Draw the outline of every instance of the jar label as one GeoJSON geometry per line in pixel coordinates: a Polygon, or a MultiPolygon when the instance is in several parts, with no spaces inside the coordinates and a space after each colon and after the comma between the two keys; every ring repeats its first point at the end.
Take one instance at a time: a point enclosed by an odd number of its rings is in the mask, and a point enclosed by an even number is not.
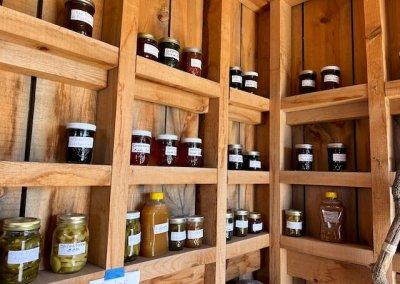
{"type": "Polygon", "coordinates": [[[303,225],[302,222],[298,222],[288,221],[286,223],[286,228],[291,229],[298,230],[302,230],[303,225]]]}
{"type": "Polygon", "coordinates": [[[260,224],[253,224],[252,229],[254,232],[262,231],[263,227],[263,223],[258,223],[260,224]]]}
{"type": "Polygon", "coordinates": [[[179,52],[176,50],[169,48],[165,48],[164,55],[166,57],[173,58],[179,61],[179,52]]]}
{"type": "Polygon", "coordinates": [[[253,80],[245,80],[245,87],[253,88],[257,88],[258,84],[258,82],[253,80]]]}
{"type": "Polygon", "coordinates": [[[86,252],[86,242],[81,242],[79,243],[71,243],[59,244],[58,253],[59,256],[73,256],[83,254],[86,252]]]}
{"type": "Polygon", "coordinates": [[[238,75],[232,75],[231,81],[233,82],[231,83],[238,83],[242,84],[242,76],[238,75]]]}
{"type": "Polygon", "coordinates": [[[159,234],[168,232],[168,227],[169,229],[168,225],[169,227],[168,223],[161,223],[163,224],[158,224],[154,226],[154,234],[159,234]]]}
{"type": "Polygon", "coordinates": [[[203,229],[199,229],[201,230],[188,230],[188,239],[198,239],[203,237],[203,229]]]}
{"type": "Polygon", "coordinates": [[[329,223],[339,223],[339,212],[335,212],[323,210],[322,212],[324,220],[324,222],[329,223]]]}
{"type": "Polygon", "coordinates": [[[236,227],[239,228],[248,228],[248,221],[236,220],[235,223],[236,227]]]}
{"type": "Polygon", "coordinates": [[[171,232],[171,241],[182,241],[186,239],[186,231],[181,231],[183,232],[171,232]]]}
{"type": "Polygon", "coordinates": [[[94,141],[93,137],[80,137],[70,136],[69,138],[68,147],[71,148],[93,148],[93,145],[94,141]]]}
{"type": "Polygon", "coordinates": [[[302,79],[301,86],[304,87],[315,87],[315,81],[310,79],[304,79],[303,81],[302,79]]]}
{"type": "Polygon", "coordinates": [[[202,61],[198,59],[192,58],[191,59],[191,67],[193,67],[197,68],[202,69],[202,61]]]}
{"type": "Polygon", "coordinates": [[[261,168],[261,161],[256,161],[250,160],[249,165],[250,168],[261,168]]]}
{"type": "Polygon", "coordinates": [[[188,156],[192,156],[201,157],[202,155],[202,149],[198,148],[188,148],[188,156]]]}
{"type": "Polygon", "coordinates": [[[311,154],[299,154],[298,157],[298,161],[301,162],[312,162],[313,160],[313,155],[311,154]]]}
{"type": "Polygon", "coordinates": [[[150,144],[140,143],[132,143],[132,153],[141,153],[150,154],[150,144]]]}
{"type": "Polygon", "coordinates": [[[150,44],[146,43],[144,45],[144,53],[147,53],[152,55],[156,57],[157,59],[159,56],[159,52],[158,48],[150,44]]]}
{"type": "Polygon", "coordinates": [[[324,76],[324,82],[330,82],[339,83],[340,78],[338,77],[340,76],[334,75],[328,75],[330,74],[324,76]]]}
{"type": "Polygon", "coordinates": [[[345,162],[347,161],[347,157],[346,154],[333,154],[333,157],[332,158],[334,162],[345,162]]]}
{"type": "Polygon", "coordinates": [[[244,156],[240,155],[229,154],[229,162],[233,162],[242,163],[243,161],[243,157],[244,156]]]}
{"type": "Polygon", "coordinates": [[[9,251],[8,254],[7,264],[12,264],[10,265],[17,264],[22,264],[38,260],[39,258],[39,246],[35,248],[26,250],[18,251],[9,251]]]}
{"type": "Polygon", "coordinates": [[[93,27],[93,24],[94,20],[92,15],[87,12],[81,10],[75,9],[71,9],[71,20],[75,20],[84,22],[88,24],[92,27],[93,27]]]}
{"type": "Polygon", "coordinates": [[[128,246],[132,246],[140,244],[141,240],[141,233],[139,233],[134,235],[128,236],[128,246]]]}
{"type": "Polygon", "coordinates": [[[166,146],[165,149],[165,155],[170,156],[176,156],[177,154],[177,147],[170,146],[166,146]]]}
{"type": "Polygon", "coordinates": [[[233,231],[234,228],[233,223],[227,223],[226,227],[226,231],[229,232],[233,231]]]}

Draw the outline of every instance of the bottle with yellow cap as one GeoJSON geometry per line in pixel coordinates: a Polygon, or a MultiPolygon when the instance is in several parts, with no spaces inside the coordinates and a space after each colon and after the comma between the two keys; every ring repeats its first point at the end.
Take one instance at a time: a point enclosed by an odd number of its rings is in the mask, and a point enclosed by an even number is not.
{"type": "Polygon", "coordinates": [[[163,201],[163,192],[150,192],[150,199],[146,203],[141,213],[141,220],[142,234],[141,247],[140,251],[142,256],[147,257],[153,257],[162,255],[168,252],[168,241],[169,217],[168,208],[163,201]]]}
{"type": "Polygon", "coordinates": [[[344,215],[345,209],[341,202],[337,198],[337,192],[325,192],[325,198],[320,205],[320,221],[321,227],[320,234],[320,238],[322,241],[333,242],[338,242],[336,243],[344,242],[344,215]]]}

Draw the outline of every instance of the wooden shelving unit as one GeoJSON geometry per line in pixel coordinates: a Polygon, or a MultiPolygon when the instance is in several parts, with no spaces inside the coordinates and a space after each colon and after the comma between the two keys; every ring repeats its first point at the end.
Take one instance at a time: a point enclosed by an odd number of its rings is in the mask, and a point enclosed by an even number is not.
{"type": "Polygon", "coordinates": [[[228,183],[229,185],[242,184],[269,184],[269,172],[265,171],[228,171],[228,183]]]}
{"type": "Polygon", "coordinates": [[[269,233],[263,232],[255,235],[250,234],[245,237],[241,238],[237,237],[233,237],[233,239],[227,243],[227,247],[226,258],[229,259],[237,257],[248,253],[270,247],[269,233]]]}

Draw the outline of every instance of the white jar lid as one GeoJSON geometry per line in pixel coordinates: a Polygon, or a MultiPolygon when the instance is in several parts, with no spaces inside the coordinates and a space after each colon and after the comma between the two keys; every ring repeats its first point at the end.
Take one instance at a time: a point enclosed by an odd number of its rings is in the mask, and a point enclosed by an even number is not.
{"type": "Polygon", "coordinates": [[[244,76],[257,76],[258,78],[258,73],[253,71],[249,71],[247,72],[246,73],[245,71],[244,76]]]}
{"type": "Polygon", "coordinates": [[[178,140],[178,139],[177,135],[169,134],[160,134],[159,136],[158,134],[157,140],[178,140]]]}
{"type": "Polygon", "coordinates": [[[146,130],[133,130],[132,133],[132,135],[139,136],[153,137],[151,135],[151,132],[146,130]]]}
{"type": "Polygon", "coordinates": [[[295,149],[311,149],[314,147],[310,144],[296,144],[295,147],[295,149]]]}
{"type": "Polygon", "coordinates": [[[342,143],[329,143],[328,146],[328,148],[344,148],[344,144],[342,143]]]}
{"type": "Polygon", "coordinates": [[[322,68],[321,71],[322,72],[328,70],[333,70],[340,71],[340,68],[337,66],[326,66],[322,68]]]}
{"type": "Polygon", "coordinates": [[[136,219],[140,218],[140,211],[129,211],[131,212],[127,212],[126,219],[129,220],[136,219]]]}
{"type": "Polygon", "coordinates": [[[96,125],[92,124],[85,123],[71,122],[72,123],[67,123],[66,128],[69,129],[78,129],[85,130],[96,131],[96,125]]]}
{"type": "Polygon", "coordinates": [[[202,139],[200,138],[182,138],[182,143],[202,143],[202,139]]]}

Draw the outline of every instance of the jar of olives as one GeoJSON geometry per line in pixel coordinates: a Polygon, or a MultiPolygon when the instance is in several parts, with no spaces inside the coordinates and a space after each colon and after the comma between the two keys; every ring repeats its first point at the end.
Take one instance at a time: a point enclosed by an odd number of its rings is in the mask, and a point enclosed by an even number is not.
{"type": "Polygon", "coordinates": [[[186,218],[182,216],[174,216],[170,218],[169,223],[169,250],[172,251],[176,251],[181,250],[184,248],[186,239],[186,218]]]}
{"type": "Polygon", "coordinates": [[[303,215],[302,211],[294,210],[287,210],[285,211],[286,221],[285,233],[287,236],[296,237],[301,237],[302,235],[303,221],[303,215]]]}
{"type": "Polygon", "coordinates": [[[140,211],[132,211],[127,213],[126,220],[126,227],[125,250],[125,256],[124,260],[127,262],[135,260],[139,256],[140,250],[141,236],[140,211]]]}
{"type": "Polygon", "coordinates": [[[14,283],[23,284],[32,282],[37,276],[39,270],[40,256],[40,250],[41,236],[39,232],[40,224],[40,220],[36,218],[15,217],[17,218],[9,218],[4,220],[2,229],[3,233],[0,239],[0,283],[14,283]]]}
{"type": "Polygon", "coordinates": [[[57,226],[53,234],[51,256],[51,260],[50,262],[52,270],[56,273],[62,274],[73,273],[80,271],[85,266],[87,261],[89,237],[89,233],[86,216],[82,214],[71,213],[69,214],[62,214],[57,216],[57,226]]]}

